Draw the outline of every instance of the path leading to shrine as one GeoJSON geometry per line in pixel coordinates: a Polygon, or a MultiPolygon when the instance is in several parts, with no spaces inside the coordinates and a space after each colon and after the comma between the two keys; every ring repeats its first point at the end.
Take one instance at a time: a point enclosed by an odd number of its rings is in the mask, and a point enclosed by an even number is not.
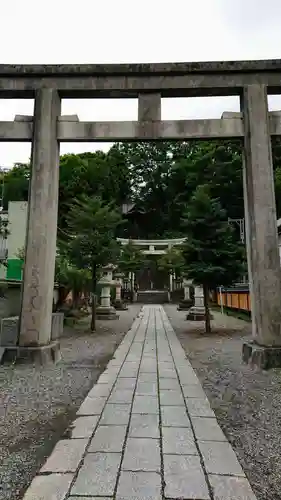
{"type": "Polygon", "coordinates": [[[200,383],[177,338],[162,306],[145,306],[116,351],[115,356],[83,402],[67,438],[58,442],[53,452],[25,494],[24,500],[92,500],[100,499],[134,500],[185,499],[192,500],[256,500],[254,495],[233,450],[219,426],[200,383]]]}

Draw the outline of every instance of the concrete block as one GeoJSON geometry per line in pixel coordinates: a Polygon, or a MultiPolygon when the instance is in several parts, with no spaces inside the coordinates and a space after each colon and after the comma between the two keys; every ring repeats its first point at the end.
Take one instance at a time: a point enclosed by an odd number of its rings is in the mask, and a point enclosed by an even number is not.
{"type": "Polygon", "coordinates": [[[165,427],[190,427],[190,421],[187,415],[186,409],[185,406],[162,406],[161,408],[162,422],[162,426],[165,427]]]}
{"type": "Polygon", "coordinates": [[[252,342],[247,342],[243,344],[242,356],[243,362],[247,363],[253,366],[257,366],[259,368],[263,370],[268,370],[274,368],[281,368],[281,347],[274,347],[260,346],[252,342]]]}
{"type": "Polygon", "coordinates": [[[215,418],[215,414],[211,408],[209,403],[207,399],[191,398],[187,398],[186,401],[187,406],[189,414],[192,417],[206,417],[215,418]]]}
{"type": "Polygon", "coordinates": [[[194,398],[205,399],[206,397],[205,393],[202,388],[201,385],[197,384],[189,384],[187,385],[185,384],[181,386],[185,397],[188,398],[194,398]]]}
{"type": "Polygon", "coordinates": [[[216,419],[216,418],[192,417],[191,418],[197,440],[206,441],[227,441],[227,440],[216,419]]]}
{"type": "Polygon", "coordinates": [[[121,453],[88,453],[85,458],[84,463],[79,471],[78,476],[71,490],[71,495],[88,496],[113,496],[114,491],[117,480],[117,475],[121,460],[121,453]]]}
{"type": "Polygon", "coordinates": [[[68,491],[70,486],[73,479],[73,474],[50,474],[48,475],[36,476],[27,490],[22,500],[64,500],[68,491]]]}
{"type": "Polygon", "coordinates": [[[132,403],[133,395],[133,389],[116,389],[114,388],[112,393],[108,401],[108,403],[117,404],[130,404],[132,403]]]}
{"type": "Polygon", "coordinates": [[[3,346],[16,346],[18,337],[18,326],[19,320],[18,316],[13,316],[15,317],[2,318],[1,320],[0,333],[0,345],[3,346]]]}
{"type": "Polygon", "coordinates": [[[187,499],[191,499],[210,500],[208,489],[203,471],[201,466],[199,457],[195,456],[164,455],[164,462],[165,498],[174,499],[184,498],[187,499]]]}
{"type": "Polygon", "coordinates": [[[116,500],[162,500],[161,485],[161,477],[159,473],[153,472],[134,472],[122,471],[120,476],[119,483],[117,489],[116,500]]]}
{"type": "Polygon", "coordinates": [[[110,384],[105,384],[97,383],[97,384],[93,386],[93,387],[88,394],[87,397],[91,398],[108,397],[112,389],[112,385],[110,384]]]}
{"type": "Polygon", "coordinates": [[[111,404],[107,403],[104,410],[100,421],[101,425],[127,425],[129,421],[131,405],[125,404],[111,404]]]}
{"type": "Polygon", "coordinates": [[[95,416],[90,416],[80,417],[75,420],[71,425],[67,432],[69,436],[69,438],[75,439],[90,438],[94,432],[98,421],[99,420],[99,416],[97,415],[95,416]]]}
{"type": "Polygon", "coordinates": [[[159,423],[159,416],[155,414],[142,414],[144,415],[136,414],[132,414],[130,423],[129,436],[136,438],[160,438],[159,423]]]}
{"type": "Polygon", "coordinates": [[[199,447],[202,454],[206,469],[209,474],[228,475],[244,477],[245,475],[230,444],[227,442],[199,442],[199,447]]]}
{"type": "Polygon", "coordinates": [[[136,395],[152,395],[156,396],[157,394],[158,389],[157,384],[156,382],[138,382],[136,389],[136,395]]]}
{"type": "Polygon", "coordinates": [[[136,380],[138,380],[134,377],[135,378],[118,378],[115,385],[115,389],[134,389],[136,384],[136,380]]]}
{"type": "Polygon", "coordinates": [[[176,379],[178,378],[175,369],[166,369],[164,368],[160,371],[159,369],[159,378],[171,378],[176,379]]]}
{"type": "Polygon", "coordinates": [[[184,400],[181,391],[170,389],[166,390],[160,390],[160,406],[185,406],[184,400]]]}
{"type": "Polygon", "coordinates": [[[214,500],[256,500],[256,497],[253,492],[248,481],[244,478],[236,477],[230,477],[210,474],[209,479],[213,492],[214,500]]]}
{"type": "Polygon", "coordinates": [[[129,437],[127,441],[126,446],[124,457],[122,465],[122,470],[139,471],[160,471],[160,466],[161,462],[160,455],[160,447],[158,439],[144,438],[133,438],[129,437]]]}
{"type": "Polygon", "coordinates": [[[107,399],[107,397],[88,397],[88,395],[80,407],[77,413],[78,416],[87,415],[100,415],[106,403],[107,399]]]}
{"type": "Polygon", "coordinates": [[[64,313],[58,312],[54,313],[52,313],[52,321],[51,334],[51,338],[52,340],[56,340],[60,338],[63,334],[64,324],[64,313]]]}
{"type": "Polygon", "coordinates": [[[175,454],[186,455],[197,455],[198,453],[195,443],[192,431],[190,428],[162,427],[163,441],[163,453],[177,455],[175,454]]]}
{"type": "Polygon", "coordinates": [[[85,451],[86,447],[88,443],[88,439],[65,439],[67,440],[62,440],[57,443],[52,453],[44,465],[41,469],[40,473],[49,473],[51,472],[56,473],[60,473],[75,472],[80,462],[85,451]]]}
{"type": "Polygon", "coordinates": [[[126,431],[126,426],[100,425],[97,429],[89,447],[88,451],[89,453],[98,452],[108,452],[117,453],[122,452],[123,447],[125,439],[126,431]]]}
{"type": "Polygon", "coordinates": [[[154,396],[148,396],[136,395],[134,399],[132,410],[132,413],[145,414],[158,414],[158,397],[154,396]]]}
{"type": "Polygon", "coordinates": [[[159,383],[160,391],[164,389],[165,390],[169,389],[176,390],[180,390],[180,385],[177,379],[161,378],[160,376],[159,381],[159,383]]]}
{"type": "Polygon", "coordinates": [[[138,382],[157,382],[157,374],[155,373],[139,373],[138,380],[138,382]]]}

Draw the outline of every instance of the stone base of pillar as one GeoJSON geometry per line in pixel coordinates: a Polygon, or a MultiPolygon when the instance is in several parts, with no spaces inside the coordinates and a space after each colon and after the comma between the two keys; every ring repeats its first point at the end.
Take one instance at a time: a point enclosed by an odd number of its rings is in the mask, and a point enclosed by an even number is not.
{"type": "Polygon", "coordinates": [[[253,341],[250,341],[243,344],[242,353],[242,358],[244,362],[257,367],[264,370],[268,370],[274,368],[281,368],[281,346],[275,347],[260,346],[253,341]]]}
{"type": "Polygon", "coordinates": [[[61,359],[60,346],[59,342],[55,341],[47,345],[41,346],[32,347],[28,346],[13,346],[1,347],[2,351],[3,351],[2,356],[1,363],[32,363],[42,365],[44,365],[51,362],[54,363],[58,362],[61,359]]]}
{"type": "MultiPolygon", "coordinates": [[[[205,308],[201,306],[194,306],[190,308],[186,317],[186,320],[193,321],[205,321],[206,318],[205,313],[205,308]]],[[[213,316],[210,312],[210,319],[213,319],[213,316]]]]}
{"type": "Polygon", "coordinates": [[[116,314],[116,311],[114,307],[110,306],[111,307],[103,306],[98,306],[96,312],[96,319],[101,320],[112,320],[119,319],[119,315],[116,314]]]}
{"type": "Polygon", "coordinates": [[[190,311],[188,310],[192,307],[193,301],[191,299],[187,299],[185,300],[183,299],[179,304],[177,310],[182,311],[190,311]]]}
{"type": "Polygon", "coordinates": [[[126,304],[120,299],[119,301],[118,299],[114,301],[114,308],[117,310],[128,310],[128,308],[126,304]]]}

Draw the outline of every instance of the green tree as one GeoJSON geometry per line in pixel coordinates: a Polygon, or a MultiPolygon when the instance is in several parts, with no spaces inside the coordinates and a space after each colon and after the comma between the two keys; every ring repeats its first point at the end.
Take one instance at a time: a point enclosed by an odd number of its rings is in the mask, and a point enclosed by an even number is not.
{"type": "Polygon", "coordinates": [[[131,281],[130,286],[131,284],[132,299],[133,297],[133,274],[140,270],[143,265],[145,261],[145,256],[134,244],[130,239],[127,244],[123,246],[121,250],[120,255],[118,262],[118,266],[122,272],[124,272],[128,276],[131,272],[131,281]]]}
{"type": "Polygon", "coordinates": [[[121,214],[112,205],[104,203],[100,197],[91,197],[84,195],[74,201],[69,210],[67,221],[68,238],[67,242],[61,243],[63,251],[68,257],[70,263],[79,269],[86,269],[90,271],[91,275],[92,309],[91,330],[95,331],[96,297],[96,289],[99,269],[110,262],[116,261],[119,253],[119,246],[116,241],[115,235],[117,226],[121,223],[121,214]]]}
{"type": "Polygon", "coordinates": [[[245,269],[245,262],[244,249],[236,239],[235,234],[232,227],[228,224],[226,212],[222,207],[218,199],[215,199],[210,196],[210,186],[202,185],[204,186],[198,186],[187,208],[182,221],[186,236],[186,240],[183,247],[183,254],[185,261],[185,266],[189,276],[197,285],[203,285],[206,322],[206,333],[211,331],[209,307],[209,291],[219,285],[229,286],[240,277],[245,269]]]}
{"type": "Polygon", "coordinates": [[[174,273],[178,276],[179,276],[184,267],[185,261],[180,248],[175,247],[171,247],[173,248],[168,249],[165,254],[162,255],[158,260],[158,266],[160,270],[164,270],[168,272],[170,274],[174,273]]]}

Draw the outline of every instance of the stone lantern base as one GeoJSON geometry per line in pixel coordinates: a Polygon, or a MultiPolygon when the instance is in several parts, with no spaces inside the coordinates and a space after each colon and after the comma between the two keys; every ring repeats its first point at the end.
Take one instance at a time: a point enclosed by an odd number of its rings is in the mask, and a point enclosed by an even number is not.
{"type": "Polygon", "coordinates": [[[121,300],[123,299],[115,299],[114,304],[114,308],[117,310],[128,310],[128,308],[126,304],[121,300]]]}
{"type": "Polygon", "coordinates": [[[119,315],[116,314],[116,311],[114,307],[110,306],[101,306],[101,305],[97,307],[96,314],[96,319],[101,320],[112,320],[119,319],[119,315]]]}
{"type": "Polygon", "coordinates": [[[192,307],[193,301],[192,299],[182,299],[179,304],[177,309],[180,311],[187,311],[192,307]]]}
{"type": "MultiPolygon", "coordinates": [[[[186,317],[186,320],[193,321],[204,321],[206,320],[205,307],[201,306],[194,306],[190,308],[186,317]]],[[[211,321],[213,318],[213,316],[210,311],[209,313],[211,321]]]]}
{"type": "Polygon", "coordinates": [[[281,368],[281,346],[275,347],[263,346],[257,345],[254,341],[250,341],[243,344],[242,355],[243,362],[259,368],[264,370],[268,370],[274,368],[281,368]]]}

